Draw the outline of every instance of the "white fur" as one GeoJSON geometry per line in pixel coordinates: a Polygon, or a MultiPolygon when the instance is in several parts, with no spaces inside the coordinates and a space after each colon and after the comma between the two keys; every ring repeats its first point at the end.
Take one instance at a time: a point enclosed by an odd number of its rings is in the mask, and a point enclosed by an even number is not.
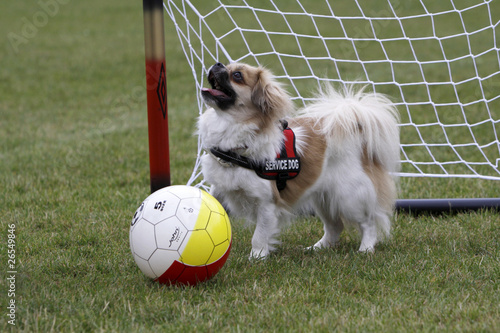
{"type": "MultiPolygon", "coordinates": [[[[392,209],[381,206],[376,186],[364,169],[362,157],[365,150],[370,160],[377,161],[388,174],[399,170],[399,136],[397,112],[385,97],[371,93],[355,92],[348,88],[341,94],[330,87],[326,87],[324,93],[318,96],[319,100],[299,111],[300,118],[312,118],[315,122],[315,129],[325,138],[327,145],[321,176],[307,188],[293,207],[281,206],[273,195],[273,181],[265,180],[257,176],[254,171],[235,166],[229,167],[220,163],[211,154],[202,156],[202,171],[207,182],[212,185],[212,193],[224,202],[231,213],[257,223],[252,242],[251,258],[264,258],[275,248],[282,221],[289,218],[291,211],[308,210],[312,207],[324,223],[324,236],[312,248],[331,247],[338,242],[345,223],[353,225],[360,231],[362,236],[359,251],[373,253],[375,245],[381,237],[390,233],[392,209]]],[[[283,135],[279,125],[262,135],[253,122],[237,123],[230,113],[210,108],[199,119],[199,131],[204,149],[218,147],[224,150],[234,150],[245,156],[261,160],[274,158],[281,145],[283,135]]],[[[307,155],[310,138],[306,137],[306,130],[300,127],[294,128],[299,155],[307,155]]]]}
{"type": "Polygon", "coordinates": [[[364,88],[356,92],[352,86],[347,86],[342,93],[334,90],[332,86],[324,85],[325,92],[317,96],[318,101],[301,110],[300,115],[314,118],[322,122],[321,129],[324,135],[331,140],[336,141],[337,145],[328,146],[338,146],[338,142],[343,139],[341,133],[333,131],[340,125],[348,137],[355,138],[358,131],[358,124],[363,124],[362,136],[356,138],[363,140],[361,144],[365,145],[370,158],[377,158],[389,172],[399,172],[399,129],[397,125],[399,121],[399,115],[397,109],[391,106],[391,102],[385,95],[363,92],[364,88]]]}

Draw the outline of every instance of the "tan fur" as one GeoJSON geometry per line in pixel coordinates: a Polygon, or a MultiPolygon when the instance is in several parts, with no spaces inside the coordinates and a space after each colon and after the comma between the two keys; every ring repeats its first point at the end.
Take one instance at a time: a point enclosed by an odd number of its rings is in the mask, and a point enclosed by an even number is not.
{"type": "Polygon", "coordinates": [[[383,167],[378,163],[376,159],[370,159],[366,150],[363,153],[362,160],[363,168],[366,173],[369,177],[374,185],[377,192],[377,198],[380,206],[384,208],[384,210],[388,212],[393,210],[396,196],[396,188],[394,182],[391,177],[383,167]]]}
{"type": "Polygon", "coordinates": [[[238,63],[228,64],[229,77],[232,77],[232,73],[239,71],[243,77],[243,82],[235,82],[233,79],[233,88],[238,94],[237,106],[253,106],[257,112],[253,114],[260,119],[273,120],[277,120],[283,118],[295,108],[290,100],[289,96],[277,81],[273,80],[273,77],[269,71],[261,67],[256,68],[245,64],[238,63]]]}

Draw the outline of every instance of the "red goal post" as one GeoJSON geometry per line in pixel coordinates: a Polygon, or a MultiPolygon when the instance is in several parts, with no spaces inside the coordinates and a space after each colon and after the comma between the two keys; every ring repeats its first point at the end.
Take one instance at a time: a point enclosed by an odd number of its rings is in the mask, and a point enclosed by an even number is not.
{"type": "Polygon", "coordinates": [[[167,100],[166,83],[165,50],[163,0],[143,0],[145,47],[147,98],[148,128],[149,150],[150,176],[150,184],[152,193],[164,187],[169,186],[171,182],[170,175],[169,143],[168,130],[167,100]]]}

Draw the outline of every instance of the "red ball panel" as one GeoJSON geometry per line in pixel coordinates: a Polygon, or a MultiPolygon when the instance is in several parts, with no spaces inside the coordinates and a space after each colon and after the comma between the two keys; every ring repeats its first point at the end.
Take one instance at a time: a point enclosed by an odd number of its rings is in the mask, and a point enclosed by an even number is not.
{"type": "Polygon", "coordinates": [[[174,284],[189,285],[193,286],[199,283],[207,280],[215,276],[225,263],[229,255],[232,243],[232,241],[225,254],[218,260],[209,265],[195,266],[190,266],[182,263],[176,260],[161,276],[155,280],[162,284],[174,284]]]}

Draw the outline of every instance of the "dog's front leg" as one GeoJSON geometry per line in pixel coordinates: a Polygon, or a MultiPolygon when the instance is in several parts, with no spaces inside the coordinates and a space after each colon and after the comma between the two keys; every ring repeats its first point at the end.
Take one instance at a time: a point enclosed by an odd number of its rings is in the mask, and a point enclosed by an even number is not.
{"type": "Polygon", "coordinates": [[[250,260],[257,259],[264,259],[276,248],[273,246],[279,243],[276,238],[280,231],[279,226],[279,221],[277,215],[277,210],[274,204],[267,203],[259,206],[257,214],[257,221],[256,226],[252,240],[252,248],[250,256],[250,260]]]}

